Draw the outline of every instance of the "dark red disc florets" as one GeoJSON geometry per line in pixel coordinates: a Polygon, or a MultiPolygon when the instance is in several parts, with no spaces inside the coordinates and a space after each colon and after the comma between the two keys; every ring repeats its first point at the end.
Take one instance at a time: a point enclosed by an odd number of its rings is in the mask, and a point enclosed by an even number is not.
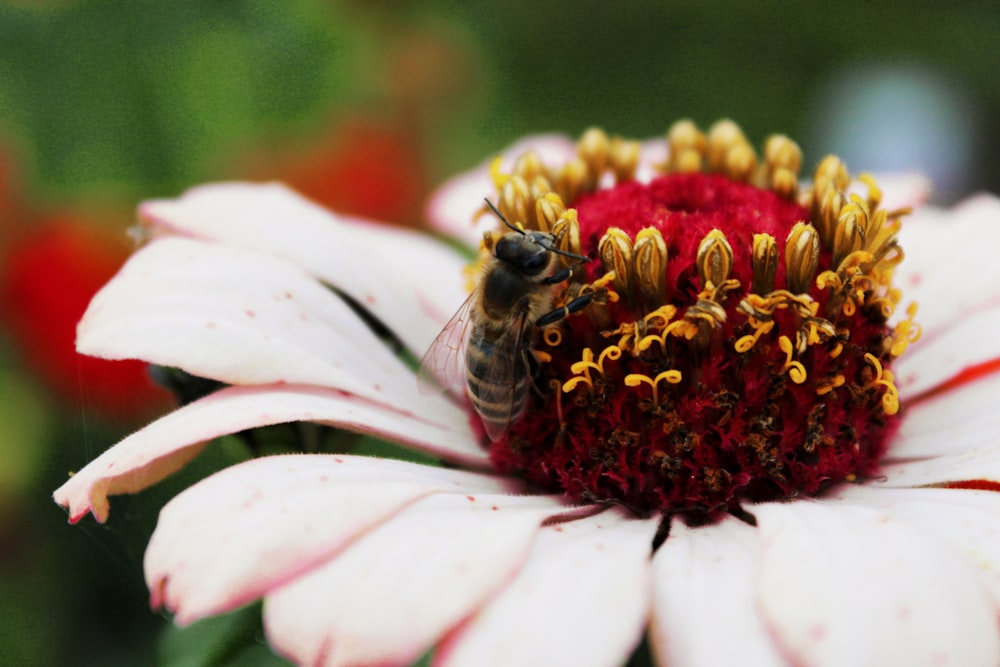
{"type": "MultiPolygon", "coordinates": [[[[898,297],[888,283],[895,242],[865,240],[846,249],[826,230],[809,225],[811,210],[773,192],[715,174],[666,174],[646,184],[630,181],[575,198],[581,252],[597,259],[586,266],[591,284],[613,269],[608,298],[559,324],[557,334],[540,335],[536,348],[552,358],[540,364],[524,415],[490,451],[495,466],[579,502],[618,501],[640,512],[733,509],[741,503],[817,493],[834,483],[873,475],[896,421],[891,373],[885,370],[900,336],[885,324],[898,297]]],[[[872,231],[874,211],[863,210],[872,231]]]]}

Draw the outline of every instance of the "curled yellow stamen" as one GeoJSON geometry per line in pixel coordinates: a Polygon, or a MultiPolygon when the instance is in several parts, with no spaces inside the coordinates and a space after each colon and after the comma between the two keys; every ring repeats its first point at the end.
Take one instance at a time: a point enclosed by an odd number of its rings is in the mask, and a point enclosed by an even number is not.
{"type": "Polygon", "coordinates": [[[884,369],[880,361],[872,353],[865,353],[864,358],[873,366],[875,373],[875,377],[872,382],[876,385],[881,385],[886,389],[881,399],[883,410],[887,415],[893,415],[897,413],[899,409],[899,398],[898,391],[894,384],[894,376],[888,369],[884,369]]]}
{"type": "Polygon", "coordinates": [[[562,341],[562,335],[560,330],[556,327],[549,327],[544,329],[543,336],[544,342],[551,347],[555,347],[560,345],[562,341]]]}
{"type": "Polygon", "coordinates": [[[756,344],[761,337],[769,333],[775,325],[774,320],[762,321],[751,318],[748,320],[755,329],[754,333],[746,335],[737,340],[734,346],[735,350],[739,353],[745,353],[751,350],[756,344]]]}
{"type": "Polygon", "coordinates": [[[652,403],[656,406],[660,405],[658,386],[661,381],[665,381],[669,384],[676,384],[680,382],[682,378],[680,371],[671,369],[660,373],[654,378],[641,374],[630,374],[625,377],[624,382],[628,387],[636,387],[642,384],[649,384],[652,390],[652,403]]]}
{"type": "Polygon", "coordinates": [[[914,302],[907,307],[907,318],[896,325],[893,337],[894,341],[890,349],[891,356],[898,357],[902,355],[906,350],[909,344],[914,343],[922,336],[922,328],[914,320],[917,310],[917,304],[914,302]]]}
{"type": "Polygon", "coordinates": [[[793,345],[790,339],[786,336],[780,336],[778,340],[779,348],[786,354],[786,359],[781,372],[783,373],[787,372],[791,380],[797,384],[801,384],[806,381],[807,375],[806,370],[802,363],[793,360],[793,345]]]}
{"type": "Polygon", "coordinates": [[[594,379],[591,374],[592,369],[605,376],[604,363],[607,359],[616,360],[621,357],[622,350],[614,345],[608,345],[601,353],[595,363],[592,348],[584,348],[581,361],[574,363],[571,367],[571,372],[578,376],[566,381],[562,386],[562,390],[567,393],[576,388],[579,384],[584,383],[589,387],[593,387],[594,379]]]}

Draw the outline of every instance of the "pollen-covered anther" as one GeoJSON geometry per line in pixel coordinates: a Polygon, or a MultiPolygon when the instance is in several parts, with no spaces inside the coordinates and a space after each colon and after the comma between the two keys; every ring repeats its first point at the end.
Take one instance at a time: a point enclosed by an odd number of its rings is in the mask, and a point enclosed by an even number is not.
{"type": "Polygon", "coordinates": [[[774,135],[767,140],[764,152],[768,186],[781,197],[787,199],[794,199],[798,192],[798,175],[802,159],[802,151],[796,143],[784,135],[774,135]]]}
{"type": "Polygon", "coordinates": [[[633,253],[635,277],[641,295],[645,303],[651,307],[664,302],[665,278],[668,256],[668,249],[661,233],[657,228],[647,227],[637,233],[633,248],[633,253]]]}
{"type": "Polygon", "coordinates": [[[846,191],[850,184],[850,175],[843,161],[837,155],[827,155],[820,162],[814,172],[814,182],[817,183],[824,179],[829,181],[833,188],[840,191],[846,191]]]}
{"type": "Polygon", "coordinates": [[[707,145],[706,137],[693,121],[687,119],[675,122],[668,131],[667,136],[669,155],[666,167],[668,172],[679,173],[695,173],[703,169],[707,145]]]}
{"type": "Polygon", "coordinates": [[[703,239],[699,245],[697,252],[696,262],[703,289],[711,289],[716,286],[722,285],[731,275],[733,263],[733,251],[724,234],[719,229],[713,229],[703,239]]]}
{"type": "Polygon", "coordinates": [[[713,125],[708,134],[708,167],[710,171],[723,174],[735,181],[742,182],[749,182],[755,174],[757,166],[757,157],[756,153],[738,125],[728,120],[722,120],[713,125]]]}
{"type": "Polygon", "coordinates": [[[537,152],[530,150],[518,157],[516,161],[511,175],[515,175],[520,177],[525,181],[530,183],[540,177],[549,180],[550,174],[537,152]]]}
{"type": "Polygon", "coordinates": [[[752,276],[751,289],[754,294],[763,295],[772,292],[775,287],[775,282],[778,260],[778,251],[775,238],[769,234],[758,234],[753,234],[751,263],[753,272],[752,276]]]}
{"type": "Polygon", "coordinates": [[[614,345],[608,345],[601,352],[595,362],[593,351],[589,346],[583,349],[581,361],[573,363],[570,370],[576,377],[571,378],[562,384],[562,391],[567,394],[582,384],[592,389],[599,376],[603,378],[607,374],[604,367],[605,362],[609,360],[618,360],[622,354],[622,350],[614,345]],[[593,371],[597,375],[592,375],[593,371]]]}
{"type": "Polygon", "coordinates": [[[620,137],[612,137],[610,151],[610,168],[617,183],[633,180],[640,161],[641,150],[640,143],[636,141],[626,140],[620,137]]]}
{"type": "Polygon", "coordinates": [[[506,219],[512,223],[520,223],[529,228],[533,228],[534,210],[534,199],[531,195],[530,187],[524,179],[516,175],[510,177],[501,189],[497,204],[497,208],[506,219]]]}
{"type": "Polygon", "coordinates": [[[596,175],[592,175],[585,160],[577,157],[566,164],[558,173],[555,184],[555,190],[565,202],[573,203],[581,193],[592,191],[597,181],[596,175]]]}
{"type": "Polygon", "coordinates": [[[800,222],[795,224],[787,238],[785,251],[786,269],[786,279],[789,291],[795,294],[808,293],[815,277],[818,266],[820,253],[820,243],[818,233],[812,225],[804,222],[800,222]]]}
{"type": "Polygon", "coordinates": [[[590,173],[597,177],[603,173],[609,162],[611,141],[602,129],[596,128],[590,128],[583,133],[577,144],[577,154],[586,164],[590,173]]]}
{"type": "Polygon", "coordinates": [[[539,230],[545,232],[552,232],[556,224],[566,211],[566,207],[559,195],[553,192],[549,192],[537,198],[535,202],[535,217],[538,222],[539,230]]]}
{"type": "Polygon", "coordinates": [[[615,277],[612,283],[617,291],[628,298],[633,268],[633,249],[632,242],[627,233],[617,227],[610,227],[600,240],[598,246],[598,252],[605,271],[615,273],[615,277]]]}
{"type": "MultiPolygon", "coordinates": [[[[580,231],[577,210],[570,208],[562,212],[552,227],[551,232],[556,236],[558,250],[578,255],[582,254],[580,231]]],[[[564,255],[561,258],[567,266],[575,260],[564,255]]]]}

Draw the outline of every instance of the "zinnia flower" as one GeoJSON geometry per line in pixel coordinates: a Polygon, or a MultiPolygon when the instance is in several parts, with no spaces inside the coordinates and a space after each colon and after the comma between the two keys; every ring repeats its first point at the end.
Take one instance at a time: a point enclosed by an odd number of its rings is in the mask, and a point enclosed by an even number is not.
{"type": "MultiPolygon", "coordinates": [[[[539,257],[520,266],[548,313],[529,313],[516,297],[491,315],[510,315],[510,331],[474,345],[512,350],[524,395],[475,387],[485,419],[442,394],[421,395],[407,353],[418,359],[467,295],[462,260],[450,247],[422,235],[330,214],[279,185],[221,184],[141,206],[139,216],[152,238],[94,300],[79,329],[79,347],[91,355],[142,359],[231,385],[170,413],[104,453],[55,492],[75,522],[89,512],[104,521],[110,494],[139,491],[182,466],[216,436],[301,419],[375,434],[440,458],[448,468],[342,454],[281,455],[235,465],[192,486],[164,506],[144,563],[153,606],[168,608],[182,625],[263,598],[266,635],[277,652],[305,665],[409,664],[431,648],[442,665],[612,665],[624,663],[646,634],[661,665],[998,665],[1000,450],[995,442],[1000,338],[995,335],[1000,265],[994,258],[1000,202],[984,195],[948,211],[926,209],[904,218],[920,187],[882,193],[869,176],[853,182],[837,158],[823,159],[810,184],[799,185],[799,149],[783,136],[769,139],[761,161],[736,126],[723,121],[706,136],[690,123],[678,123],[665,142],[638,144],[589,130],[577,145],[554,136],[515,145],[503,159],[449,182],[432,201],[430,217],[440,229],[475,238],[469,223],[491,195],[504,218],[540,234],[529,239],[502,227],[487,236],[478,264],[493,272],[501,244],[523,243],[539,257]]],[[[453,333],[427,359],[443,384],[465,365],[453,333]]],[[[477,224],[496,230],[499,222],[488,211],[477,224]]],[[[484,309],[504,291],[486,288],[484,309]]],[[[472,379],[501,383],[481,367],[472,379]]]]}

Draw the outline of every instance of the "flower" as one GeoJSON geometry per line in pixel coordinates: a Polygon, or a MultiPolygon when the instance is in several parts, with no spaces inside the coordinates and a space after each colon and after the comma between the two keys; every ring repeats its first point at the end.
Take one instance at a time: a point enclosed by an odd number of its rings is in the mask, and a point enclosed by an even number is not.
{"type": "Polygon", "coordinates": [[[75,329],[90,300],[102,285],[111,278],[127,254],[127,247],[116,236],[85,226],[74,214],[34,216],[35,229],[20,234],[4,250],[0,268],[0,303],[7,314],[4,325],[28,367],[66,404],[85,407],[111,421],[134,425],[169,404],[169,395],[150,381],[145,364],[137,361],[112,362],[78,354],[74,348],[75,329]]]}
{"type": "MultiPolygon", "coordinates": [[[[687,300],[668,304],[635,267],[660,264],[622,259],[643,254],[637,229],[598,233],[589,226],[599,203],[621,221],[629,212],[603,192],[654,186],[658,162],[674,173],[699,172],[722,142],[724,177],[686,176],[675,182],[749,196],[742,182],[757,179],[756,157],[730,123],[708,137],[684,123],[670,133],[670,151],[587,133],[578,148],[558,137],[532,139],[536,154],[479,169],[446,185],[431,203],[431,219],[448,231],[475,214],[492,181],[499,186],[499,212],[528,226],[563,230],[537,242],[601,256],[551,288],[557,303],[581,305],[537,344],[536,372],[564,380],[527,398],[523,418],[502,424],[489,451],[480,446],[481,421],[442,396],[419,394],[413,372],[385,342],[386,333],[414,355],[425,349],[464,298],[463,261],[445,246],[416,233],[331,214],[278,185],[223,184],[196,188],[179,199],[148,202],[139,211],[153,238],[96,298],[80,326],[79,347],[91,355],[141,358],[231,385],[163,417],[104,453],[54,493],[75,522],[89,512],[104,521],[110,495],[142,489],[183,466],[214,437],[263,425],[300,420],[333,424],[401,442],[453,464],[447,468],[341,454],[271,456],[235,465],[185,490],[164,507],[144,560],[153,605],[170,609],[182,625],[263,597],[265,628],[273,648],[301,665],[408,664],[433,647],[437,664],[620,665],[647,633],[658,664],[922,664],[995,665],[999,660],[1000,451],[993,439],[1000,339],[993,335],[1000,271],[992,256],[1000,200],[981,195],[950,211],[927,209],[899,224],[895,208],[918,199],[919,182],[895,202],[865,178],[852,199],[840,164],[827,162],[810,189],[813,212],[797,208],[797,149],[784,139],[764,154],[766,197],[752,201],[773,240],[743,230],[713,233],[701,203],[688,205],[692,232],[660,231],[689,252],[666,254],[668,287],[687,300]],[[681,444],[677,424],[718,450],[715,475],[643,477],[634,459],[652,442],[681,444]],[[723,405],[734,400],[777,414],[797,429],[767,436],[760,467],[726,452],[723,405]],[[772,403],[772,391],[721,396],[741,363],[786,388],[792,400],[772,403]],[[631,424],[651,424],[641,440],[608,445],[607,409],[631,424]],[[663,409],[666,397],[689,408],[719,393],[704,424],[663,409]],[[895,313],[900,288],[920,303],[921,340],[910,307],[895,313]],[[582,443],[593,446],[597,463],[557,458],[582,443]],[[657,377],[644,355],[653,344],[669,353],[657,377]],[[555,463],[578,466],[580,483],[563,479],[555,463]],[[771,274],[778,229],[787,259],[771,274]],[[597,402],[598,374],[617,379],[597,402]],[[816,227],[796,226],[787,212],[808,214],[816,227]],[[824,403],[834,415],[819,421],[809,413],[824,403]],[[620,353],[583,352],[580,340],[620,353]],[[825,466],[825,480],[807,471],[809,461],[825,466]],[[604,461],[609,452],[621,452],[621,468],[604,461]],[[699,373],[714,395],[689,382],[699,373]]],[[[757,424],[764,412],[728,416],[757,424]]],[[[499,253],[496,234],[484,244],[499,253]]]]}

